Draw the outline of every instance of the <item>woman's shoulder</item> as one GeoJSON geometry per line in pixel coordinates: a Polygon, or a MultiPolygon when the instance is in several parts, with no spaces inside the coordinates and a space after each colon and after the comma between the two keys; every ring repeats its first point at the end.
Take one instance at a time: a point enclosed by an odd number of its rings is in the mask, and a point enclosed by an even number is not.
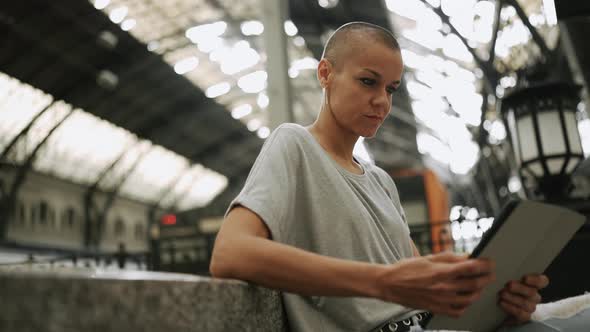
{"type": "Polygon", "coordinates": [[[293,135],[302,136],[306,134],[308,130],[304,127],[298,124],[294,123],[284,123],[280,125],[272,132],[278,135],[288,135],[292,136],[293,135]]]}
{"type": "Polygon", "coordinates": [[[270,141],[277,141],[281,144],[294,144],[298,145],[307,140],[309,134],[306,128],[298,124],[294,123],[283,123],[273,130],[269,138],[270,141]]]}

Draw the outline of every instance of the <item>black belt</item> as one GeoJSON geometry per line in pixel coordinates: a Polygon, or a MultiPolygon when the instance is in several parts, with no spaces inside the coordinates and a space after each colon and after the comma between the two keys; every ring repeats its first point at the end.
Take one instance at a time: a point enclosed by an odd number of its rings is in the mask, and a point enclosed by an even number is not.
{"type": "Polygon", "coordinates": [[[432,316],[432,314],[428,312],[422,312],[416,314],[413,316],[403,320],[398,321],[390,320],[382,324],[376,328],[370,331],[373,332],[403,332],[410,331],[411,326],[419,325],[424,328],[432,316]]]}

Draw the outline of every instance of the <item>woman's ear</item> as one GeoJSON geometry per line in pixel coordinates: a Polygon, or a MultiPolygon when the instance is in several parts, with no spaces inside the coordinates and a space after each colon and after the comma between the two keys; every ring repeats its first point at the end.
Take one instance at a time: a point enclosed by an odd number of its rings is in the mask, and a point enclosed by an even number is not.
{"type": "Polygon", "coordinates": [[[332,72],[332,64],[326,58],[322,58],[318,65],[317,74],[318,80],[322,88],[326,88],[329,82],[329,79],[332,72]]]}

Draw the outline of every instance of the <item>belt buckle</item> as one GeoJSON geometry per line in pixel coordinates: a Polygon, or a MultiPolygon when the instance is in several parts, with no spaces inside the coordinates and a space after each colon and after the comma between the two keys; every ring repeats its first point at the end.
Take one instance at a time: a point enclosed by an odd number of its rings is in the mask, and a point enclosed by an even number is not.
{"type": "Polygon", "coordinates": [[[398,324],[396,323],[389,323],[388,326],[388,328],[390,332],[394,332],[398,330],[398,324]]]}

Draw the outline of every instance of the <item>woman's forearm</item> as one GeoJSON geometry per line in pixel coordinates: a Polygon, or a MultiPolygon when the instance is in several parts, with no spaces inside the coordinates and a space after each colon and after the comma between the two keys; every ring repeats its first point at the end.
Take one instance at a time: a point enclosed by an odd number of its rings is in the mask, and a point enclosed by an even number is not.
{"type": "Polygon", "coordinates": [[[242,235],[224,239],[216,243],[211,265],[211,272],[214,277],[231,278],[249,281],[266,287],[305,295],[328,296],[354,296],[379,297],[376,281],[381,265],[351,261],[324,256],[283,244],[264,238],[251,235],[242,235]]]}

